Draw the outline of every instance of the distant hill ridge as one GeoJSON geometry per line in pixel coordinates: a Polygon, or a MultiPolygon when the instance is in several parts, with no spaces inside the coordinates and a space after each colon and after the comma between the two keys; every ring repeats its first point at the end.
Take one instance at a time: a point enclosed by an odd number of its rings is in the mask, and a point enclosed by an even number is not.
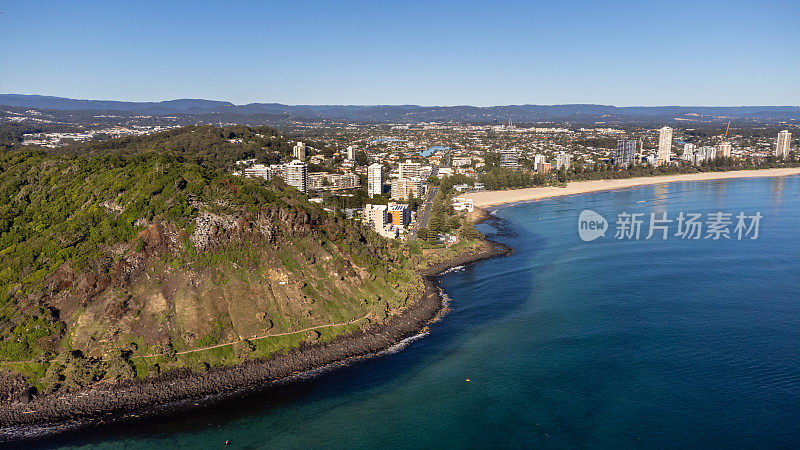
{"type": "Polygon", "coordinates": [[[207,110],[229,106],[235,106],[229,102],[195,99],[180,99],[157,102],[132,102],[101,100],[88,100],[36,95],[0,94],[0,104],[10,106],[64,110],[83,110],[135,112],[146,111],[150,113],[157,113],[204,112],[207,110]]]}
{"type": "Polygon", "coordinates": [[[236,105],[230,102],[199,99],[179,99],[156,102],[132,102],[101,100],[84,100],[38,95],[0,94],[0,105],[31,108],[72,111],[114,111],[154,115],[177,114],[264,114],[311,119],[368,122],[376,123],[399,122],[413,123],[431,121],[482,122],[500,122],[580,121],[658,120],[663,119],[728,117],[761,120],[800,120],[800,106],[750,106],[728,107],[694,106],[642,106],[620,107],[609,105],[581,104],[549,105],[513,105],[482,107],[468,106],[372,105],[288,105],[276,103],[252,103],[244,105],[236,105]]]}

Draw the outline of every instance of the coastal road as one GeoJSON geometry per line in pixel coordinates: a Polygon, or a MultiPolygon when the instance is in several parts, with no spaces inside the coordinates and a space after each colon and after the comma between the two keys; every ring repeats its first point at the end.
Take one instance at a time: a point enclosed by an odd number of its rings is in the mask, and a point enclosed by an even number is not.
{"type": "Polygon", "coordinates": [[[426,227],[429,219],[433,200],[439,188],[434,186],[429,186],[426,193],[425,200],[420,211],[418,213],[418,217],[417,224],[411,232],[409,236],[409,240],[415,240],[417,237],[417,230],[421,227],[426,227]]]}

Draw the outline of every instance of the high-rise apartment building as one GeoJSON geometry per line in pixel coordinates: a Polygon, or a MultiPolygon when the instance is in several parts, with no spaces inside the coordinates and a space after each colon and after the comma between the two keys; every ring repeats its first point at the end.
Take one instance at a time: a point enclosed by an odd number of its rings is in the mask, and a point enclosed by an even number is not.
{"type": "Polygon", "coordinates": [[[383,178],[383,166],[378,163],[372,163],[368,168],[368,189],[367,194],[371,197],[382,194],[384,181],[383,178]]]}
{"type": "Polygon", "coordinates": [[[659,142],[657,154],[658,160],[659,165],[669,164],[671,157],[672,142],[673,134],[673,128],[666,126],[659,130],[659,142]]]}
{"type": "Polygon", "coordinates": [[[629,167],[634,162],[637,149],[638,140],[628,139],[623,140],[618,140],[617,148],[615,151],[613,160],[615,165],[625,167],[629,167]]]}
{"type": "Polygon", "coordinates": [[[255,177],[262,178],[268,181],[272,179],[273,173],[270,167],[263,164],[256,164],[244,169],[243,173],[245,177],[255,177]]]}
{"type": "Polygon", "coordinates": [[[409,225],[410,221],[410,211],[407,205],[401,204],[389,204],[387,210],[387,214],[388,216],[387,221],[393,225],[400,227],[405,227],[409,225]]]}
{"type": "Polygon", "coordinates": [[[552,168],[552,164],[545,162],[540,162],[536,167],[536,171],[539,173],[546,174],[551,172],[552,168]]]}
{"type": "Polygon", "coordinates": [[[306,147],[305,143],[301,142],[297,142],[293,148],[293,157],[297,160],[305,160],[306,156],[307,156],[306,147]]]}
{"type": "Polygon", "coordinates": [[[399,178],[392,181],[391,190],[391,197],[395,200],[407,200],[413,197],[416,198],[421,198],[423,194],[421,180],[419,177],[412,177],[410,178],[399,178]]]}
{"type": "Polygon", "coordinates": [[[399,238],[399,228],[390,222],[389,208],[392,206],[382,205],[377,205],[367,204],[364,209],[363,216],[363,222],[372,227],[378,234],[386,238],[395,239],[399,238]]]}
{"type": "Polygon", "coordinates": [[[399,177],[407,179],[414,177],[419,177],[421,170],[421,165],[422,164],[408,160],[405,162],[401,162],[399,165],[399,177]]]}
{"type": "Polygon", "coordinates": [[[500,150],[500,167],[503,168],[513,169],[515,170],[519,168],[518,157],[519,159],[519,151],[515,148],[510,149],[500,150]]]}
{"type": "Polygon", "coordinates": [[[731,143],[726,141],[717,145],[716,158],[727,157],[731,157],[731,143]]]}
{"type": "Polygon", "coordinates": [[[366,204],[364,210],[363,217],[363,221],[377,230],[383,229],[387,223],[387,205],[378,205],[366,204]]]}
{"type": "Polygon", "coordinates": [[[696,155],[697,149],[695,144],[690,143],[686,143],[683,147],[683,151],[681,157],[682,160],[687,161],[693,164],[695,164],[696,155]]]}
{"type": "Polygon", "coordinates": [[[307,193],[307,181],[308,177],[307,172],[307,164],[299,160],[295,160],[285,165],[285,182],[290,186],[294,186],[303,193],[307,193]]]}
{"type": "Polygon", "coordinates": [[[702,160],[709,160],[716,159],[719,155],[719,148],[714,146],[703,146],[698,149],[698,153],[702,156],[702,160]]]}
{"type": "Polygon", "coordinates": [[[781,159],[787,158],[790,150],[791,134],[788,130],[784,130],[779,132],[776,146],[775,156],[781,159]]]}
{"type": "Polygon", "coordinates": [[[556,157],[556,170],[559,170],[563,168],[568,171],[571,163],[571,156],[573,155],[563,152],[559,152],[556,157]]]}

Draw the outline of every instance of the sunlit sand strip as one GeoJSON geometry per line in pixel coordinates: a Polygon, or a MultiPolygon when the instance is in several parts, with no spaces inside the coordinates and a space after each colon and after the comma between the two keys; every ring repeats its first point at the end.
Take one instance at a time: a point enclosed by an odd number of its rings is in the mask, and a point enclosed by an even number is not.
{"type": "Polygon", "coordinates": [[[496,191],[484,191],[465,194],[461,196],[474,200],[474,206],[481,208],[489,206],[536,200],[555,197],[579,194],[657,184],[688,181],[701,181],[740,178],[763,177],[776,177],[800,174],[800,166],[791,168],[782,168],[751,170],[743,170],[724,172],[707,172],[701,173],[616,179],[569,182],[566,187],[543,187],[496,191]]]}

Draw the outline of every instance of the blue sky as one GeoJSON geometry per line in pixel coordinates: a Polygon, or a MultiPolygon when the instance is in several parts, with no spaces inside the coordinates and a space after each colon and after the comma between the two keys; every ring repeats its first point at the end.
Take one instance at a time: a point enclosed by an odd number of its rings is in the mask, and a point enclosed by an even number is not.
{"type": "Polygon", "coordinates": [[[274,102],[293,104],[374,104],[471,105],[593,103],[620,105],[800,105],[800,1],[588,1],[568,0],[514,2],[488,1],[288,1],[284,2],[140,1],[119,2],[0,0],[0,93],[42,94],[78,98],[146,101],[179,98],[225,99],[235,103],[274,102]]]}

